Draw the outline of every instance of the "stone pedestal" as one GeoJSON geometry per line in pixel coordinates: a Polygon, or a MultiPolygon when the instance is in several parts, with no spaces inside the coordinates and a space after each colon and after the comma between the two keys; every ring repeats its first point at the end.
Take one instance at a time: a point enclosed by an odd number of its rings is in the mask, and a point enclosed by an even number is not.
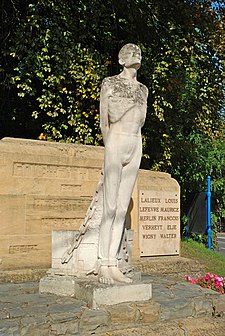
{"type": "Polygon", "coordinates": [[[141,282],[143,281],[135,281],[131,284],[124,284],[118,283],[110,286],[101,284],[95,280],[79,279],[75,277],[71,276],[48,275],[41,279],[40,283],[39,288],[40,293],[48,293],[55,294],[63,296],[71,296],[79,300],[83,300],[87,303],[89,307],[94,309],[103,306],[110,306],[126,302],[138,302],[147,301],[152,298],[152,284],[146,283],[141,282]]]}

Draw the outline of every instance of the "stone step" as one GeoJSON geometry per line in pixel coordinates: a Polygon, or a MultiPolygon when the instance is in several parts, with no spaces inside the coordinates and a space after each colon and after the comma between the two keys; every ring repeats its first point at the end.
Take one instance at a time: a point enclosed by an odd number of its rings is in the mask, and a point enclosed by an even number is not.
{"type": "Polygon", "coordinates": [[[202,276],[206,274],[205,266],[198,261],[193,259],[186,258],[178,256],[167,256],[165,257],[149,257],[141,258],[141,260],[133,263],[134,270],[150,274],[155,274],[172,276],[181,280],[185,278],[185,274],[186,275],[197,277],[202,276]]]}
{"type": "MultiPolygon", "coordinates": [[[[177,256],[168,256],[166,257],[142,257],[140,261],[136,262],[133,262],[134,270],[138,272],[138,271],[151,274],[158,274],[171,275],[180,279],[184,279],[184,276],[187,274],[191,276],[201,276],[206,274],[204,266],[196,260],[186,258],[177,256]]],[[[45,275],[48,269],[31,269],[25,268],[27,269],[8,270],[0,271],[0,283],[9,282],[13,282],[17,283],[21,282],[38,281],[45,275]]]]}
{"type": "Polygon", "coordinates": [[[0,283],[21,283],[34,281],[38,281],[46,274],[47,270],[48,269],[29,269],[28,268],[24,269],[6,270],[0,271],[0,283]]]}

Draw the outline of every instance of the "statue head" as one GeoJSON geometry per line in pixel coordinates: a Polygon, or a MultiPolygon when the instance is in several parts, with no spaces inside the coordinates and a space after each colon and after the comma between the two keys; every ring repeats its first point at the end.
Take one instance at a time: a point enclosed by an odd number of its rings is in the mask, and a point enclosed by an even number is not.
{"type": "Polygon", "coordinates": [[[139,47],[137,45],[129,43],[129,44],[124,45],[120,50],[118,56],[119,60],[119,64],[123,66],[128,68],[133,67],[137,69],[139,69],[141,64],[141,51],[139,47]]]}

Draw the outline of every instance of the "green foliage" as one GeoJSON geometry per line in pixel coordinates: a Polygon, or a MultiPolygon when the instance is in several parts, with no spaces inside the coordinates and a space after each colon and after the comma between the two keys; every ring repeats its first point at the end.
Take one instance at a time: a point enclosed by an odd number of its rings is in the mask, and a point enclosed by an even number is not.
{"type": "Polygon", "coordinates": [[[190,134],[187,139],[188,149],[188,154],[182,161],[177,158],[178,164],[173,164],[171,169],[173,176],[177,177],[180,181],[182,190],[183,206],[185,211],[187,197],[190,192],[205,191],[207,190],[207,183],[206,179],[208,175],[211,176],[212,204],[212,208],[213,212],[212,217],[212,224],[214,233],[221,230],[221,224],[225,218],[225,192],[224,194],[225,186],[225,166],[224,162],[225,158],[225,137],[224,126],[218,126],[218,131],[211,135],[211,137],[206,137],[199,133],[190,134]]]}
{"type": "Polygon", "coordinates": [[[199,0],[173,0],[169,1],[125,0],[118,1],[106,0],[71,0],[35,1],[3,0],[2,9],[2,40],[0,58],[0,83],[2,88],[0,98],[0,135],[31,137],[37,138],[41,132],[43,138],[56,141],[64,141],[89,144],[101,144],[102,140],[99,130],[99,115],[98,111],[100,84],[104,76],[117,74],[119,70],[117,58],[119,48],[127,42],[137,43],[143,51],[143,63],[139,73],[139,80],[148,86],[150,91],[147,118],[143,131],[144,154],[142,164],[142,168],[167,171],[172,174],[182,186],[183,213],[185,210],[187,193],[197,190],[201,191],[205,189],[206,176],[211,174],[214,199],[213,209],[219,223],[225,215],[224,184],[224,125],[222,121],[224,101],[224,57],[225,35],[225,8],[223,1],[199,0]]]}
{"type": "Polygon", "coordinates": [[[15,45],[11,47],[11,56],[17,59],[17,66],[14,70],[11,78],[12,84],[16,86],[19,97],[27,102],[32,108],[30,112],[33,118],[42,121],[42,130],[49,138],[58,141],[64,141],[91,144],[100,141],[99,128],[99,120],[98,105],[101,79],[105,74],[104,63],[98,51],[86,48],[79,43],[75,43],[77,31],[71,25],[71,15],[65,3],[59,0],[56,6],[46,1],[36,4],[28,4],[26,17],[21,22],[23,26],[23,30],[18,30],[16,36],[16,41],[15,45]]]}

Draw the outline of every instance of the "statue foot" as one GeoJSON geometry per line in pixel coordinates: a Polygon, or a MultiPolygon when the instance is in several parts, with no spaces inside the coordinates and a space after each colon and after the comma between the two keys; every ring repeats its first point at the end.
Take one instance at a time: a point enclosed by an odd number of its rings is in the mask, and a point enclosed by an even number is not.
{"type": "Polygon", "coordinates": [[[127,277],[120,271],[118,267],[114,266],[112,266],[108,269],[110,269],[111,278],[116,281],[119,282],[128,283],[132,283],[132,279],[131,279],[127,277]]]}
{"type": "Polygon", "coordinates": [[[110,285],[114,284],[114,281],[109,270],[109,267],[107,266],[101,266],[100,269],[98,280],[101,283],[105,284],[110,285]]]}

